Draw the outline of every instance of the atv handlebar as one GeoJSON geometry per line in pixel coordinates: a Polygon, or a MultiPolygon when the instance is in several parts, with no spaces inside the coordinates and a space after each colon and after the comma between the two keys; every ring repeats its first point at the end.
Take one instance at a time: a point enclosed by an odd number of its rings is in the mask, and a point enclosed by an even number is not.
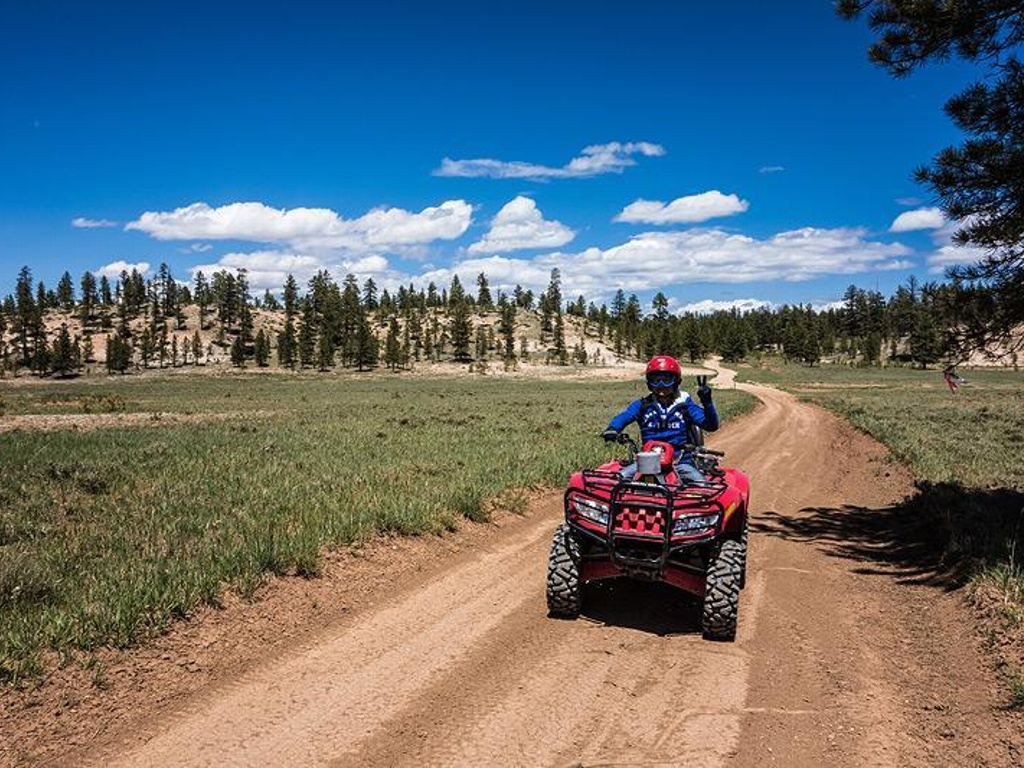
{"type": "MultiPolygon", "coordinates": [[[[708,457],[722,457],[726,454],[722,451],[710,449],[704,446],[700,446],[691,443],[687,443],[677,449],[679,453],[685,455],[689,454],[708,457]]],[[[621,432],[616,436],[614,441],[619,444],[629,447],[631,455],[631,460],[636,453],[640,452],[641,448],[640,444],[629,434],[625,432],[621,432]]]]}
{"type": "Polygon", "coordinates": [[[634,453],[639,451],[640,447],[630,434],[623,432],[616,435],[615,442],[619,444],[629,446],[634,453]]]}

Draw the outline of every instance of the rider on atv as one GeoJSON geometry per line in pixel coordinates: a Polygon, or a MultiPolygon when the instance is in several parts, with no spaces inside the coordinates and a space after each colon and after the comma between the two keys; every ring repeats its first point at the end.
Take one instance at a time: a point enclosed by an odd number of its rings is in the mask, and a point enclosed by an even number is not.
{"type": "MultiPolygon", "coordinates": [[[[678,462],[677,470],[681,478],[691,481],[704,481],[706,476],[694,465],[692,454],[686,449],[698,442],[691,425],[710,432],[718,429],[719,419],[712,397],[712,392],[706,381],[706,376],[699,376],[697,394],[700,400],[700,406],[685,392],[680,391],[681,371],[679,364],[672,356],[659,355],[651,358],[646,368],[646,381],[650,394],[632,402],[620,413],[613,417],[601,436],[608,441],[615,441],[623,429],[635,420],[640,425],[642,443],[652,440],[662,441],[673,445],[678,462]]],[[[632,478],[638,466],[634,463],[623,467],[621,474],[623,478],[632,478]]]]}

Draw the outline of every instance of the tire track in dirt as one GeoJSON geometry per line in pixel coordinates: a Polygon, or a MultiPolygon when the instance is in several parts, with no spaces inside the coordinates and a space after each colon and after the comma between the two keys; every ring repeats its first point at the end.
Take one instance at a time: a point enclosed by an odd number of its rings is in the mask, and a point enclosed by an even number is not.
{"type": "MultiPolygon", "coordinates": [[[[902,751],[904,729],[896,692],[886,682],[886,669],[871,649],[871,641],[861,625],[864,598],[838,563],[804,544],[752,534],[751,558],[761,621],[750,637],[757,642],[758,657],[740,754],[740,764],[761,764],[778,760],[799,765],[846,764],[883,766],[902,751]],[[804,713],[795,723],[792,712],[804,713]]],[[[757,530],[759,518],[766,515],[799,516],[804,509],[850,505],[880,506],[894,503],[909,486],[909,478],[901,476],[886,484],[871,472],[871,454],[882,455],[880,448],[824,411],[798,402],[790,395],[767,387],[740,385],[763,402],[769,427],[726,434],[721,443],[730,456],[744,457],[750,463],[754,491],[752,525],[757,530]],[[735,434],[739,444],[729,445],[735,434]]]]}
{"type": "Polygon", "coordinates": [[[424,585],[414,596],[394,600],[347,625],[280,664],[261,669],[225,690],[215,699],[179,716],[173,724],[145,745],[138,755],[128,754],[120,764],[246,765],[254,764],[307,765],[323,763],[348,744],[372,732],[439,671],[449,668],[503,619],[502,611],[529,597],[527,590],[509,595],[507,583],[546,523],[535,519],[536,534],[520,541],[504,542],[481,557],[449,573],[440,581],[424,585]]]}
{"type": "MultiPolygon", "coordinates": [[[[799,519],[815,508],[851,505],[878,508],[891,503],[909,488],[909,477],[877,461],[881,448],[825,412],[769,388],[744,386],[762,399],[763,407],[723,427],[709,442],[752,476],[753,504],[749,582],[741,597],[738,639],[734,644],[707,643],[699,635],[699,605],[664,585],[606,581],[590,589],[581,619],[567,622],[547,618],[543,592],[549,539],[562,514],[560,496],[550,496],[490,543],[431,572],[421,583],[362,608],[322,633],[316,642],[194,699],[175,715],[94,755],[96,765],[540,766],[620,764],[665,765],[914,765],[917,754],[935,758],[919,742],[929,734],[908,734],[913,679],[898,669],[919,669],[922,662],[905,641],[905,623],[932,599],[921,592],[908,602],[901,586],[858,571],[855,563],[835,557],[812,541],[782,535],[777,521],[799,519]]],[[[978,659],[936,640],[930,651],[960,685],[978,670],[978,659]]],[[[936,619],[918,618],[938,638],[947,628],[936,619]]]]}

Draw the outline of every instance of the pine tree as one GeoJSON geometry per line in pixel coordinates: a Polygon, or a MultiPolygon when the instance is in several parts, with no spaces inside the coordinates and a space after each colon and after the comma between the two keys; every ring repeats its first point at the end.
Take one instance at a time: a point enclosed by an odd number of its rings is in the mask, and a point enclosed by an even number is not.
{"type": "Polygon", "coordinates": [[[254,359],[258,367],[266,367],[269,365],[270,353],[270,341],[269,336],[265,330],[261,328],[256,335],[254,343],[254,359]]]}
{"type": "Polygon", "coordinates": [[[82,360],[87,363],[95,362],[95,356],[94,343],[91,334],[86,334],[82,342],[82,360]]]}
{"type": "Polygon", "coordinates": [[[452,308],[452,315],[450,327],[451,342],[453,347],[453,359],[457,362],[464,363],[469,362],[472,358],[470,351],[471,337],[472,330],[469,318],[469,310],[465,299],[453,303],[452,308]]]}
{"type": "Polygon", "coordinates": [[[588,361],[588,355],[584,342],[580,341],[574,345],[572,356],[572,361],[580,365],[586,365],[588,361]]]}
{"type": "Polygon", "coordinates": [[[944,111],[968,137],[961,146],[942,148],[929,165],[917,168],[914,178],[935,193],[948,220],[959,223],[953,236],[954,244],[976,247],[984,256],[973,266],[951,268],[950,274],[966,292],[962,298],[969,303],[981,292],[990,310],[957,322],[949,331],[960,356],[998,341],[1015,351],[1024,348],[1024,338],[1014,332],[1024,321],[1024,190],[1019,169],[1024,167],[1024,64],[1017,58],[1024,40],[1024,4],[1019,0],[952,0],[921,2],[914,0],[838,0],[835,11],[848,21],[867,13],[868,26],[880,36],[869,48],[869,59],[896,77],[907,76],[924,65],[953,58],[974,64],[982,71],[972,84],[945,104],[944,111]]]}
{"type": "Polygon", "coordinates": [[[362,304],[366,311],[372,311],[378,308],[378,296],[376,282],[370,277],[365,280],[363,286],[363,293],[362,304]]]}
{"type": "Polygon", "coordinates": [[[412,348],[412,341],[410,328],[410,324],[407,320],[403,326],[401,347],[400,354],[400,366],[409,370],[412,366],[413,351],[412,348]]]}
{"type": "Polygon", "coordinates": [[[278,364],[282,367],[294,369],[297,361],[297,343],[296,332],[293,319],[289,318],[285,321],[284,327],[278,335],[278,364]]]}
{"type": "Polygon", "coordinates": [[[30,268],[25,265],[20,271],[17,279],[15,293],[16,311],[13,317],[13,325],[12,330],[15,335],[17,344],[21,351],[21,365],[28,365],[31,360],[31,341],[37,333],[37,325],[41,323],[42,309],[37,307],[32,292],[32,278],[30,268]]]}
{"type": "Polygon", "coordinates": [[[911,358],[923,368],[935,363],[941,359],[943,348],[943,342],[941,334],[932,313],[927,307],[919,306],[915,314],[915,322],[909,338],[909,347],[911,358]]]}
{"type": "Polygon", "coordinates": [[[354,362],[359,371],[371,369],[377,365],[379,353],[377,339],[373,334],[365,315],[360,314],[355,333],[355,358],[354,362]]]}
{"type": "Polygon", "coordinates": [[[124,374],[131,365],[132,349],[129,338],[120,335],[116,333],[106,337],[106,364],[108,373],[119,373],[124,374]]]}
{"type": "Polygon", "coordinates": [[[505,302],[500,309],[499,335],[501,336],[503,344],[503,354],[504,360],[508,363],[514,363],[516,359],[515,350],[515,342],[516,304],[509,302],[505,302]]]}
{"type": "Polygon", "coordinates": [[[458,274],[454,274],[452,278],[446,304],[451,309],[457,304],[466,301],[466,295],[459,279],[458,274]]]}
{"type": "Polygon", "coordinates": [[[478,291],[477,304],[481,310],[489,310],[493,309],[493,300],[489,288],[488,279],[482,271],[477,278],[478,291]]]}
{"type": "Polygon", "coordinates": [[[623,341],[626,351],[633,350],[638,351],[638,343],[642,317],[642,309],[638,298],[635,294],[631,294],[627,302],[620,320],[622,325],[623,341]]]}
{"type": "Polygon", "coordinates": [[[269,289],[265,289],[262,304],[263,308],[272,311],[278,311],[281,309],[281,305],[277,298],[269,289]]]}
{"type": "Polygon", "coordinates": [[[53,345],[50,360],[50,366],[56,376],[63,378],[69,376],[75,371],[77,367],[74,360],[71,337],[66,323],[63,323],[53,345]]]}
{"type": "Polygon", "coordinates": [[[156,346],[156,341],[151,327],[145,327],[142,332],[139,339],[139,350],[141,361],[143,368],[148,368],[150,362],[154,355],[156,346]]]}
{"type": "Polygon", "coordinates": [[[483,325],[480,325],[477,329],[475,344],[475,358],[478,360],[486,360],[488,356],[487,351],[487,336],[486,331],[483,325]]]}
{"type": "Polygon", "coordinates": [[[91,272],[87,272],[83,273],[80,283],[81,293],[81,299],[79,311],[79,316],[83,329],[88,327],[94,314],[95,306],[98,302],[98,298],[95,279],[91,272]]]}
{"type": "Polygon", "coordinates": [[[208,329],[207,316],[212,299],[211,290],[203,272],[200,270],[196,272],[194,280],[194,290],[193,297],[196,303],[198,311],[198,315],[199,329],[204,330],[208,329]]]}
{"type": "Polygon", "coordinates": [[[559,365],[568,365],[568,356],[565,338],[565,334],[563,314],[560,311],[555,314],[555,322],[553,340],[553,353],[555,361],[559,365]]]}
{"type": "Polygon", "coordinates": [[[411,311],[406,318],[405,327],[405,331],[411,343],[411,347],[407,364],[413,360],[420,361],[423,350],[423,326],[422,317],[423,309],[418,308],[411,311]]]}
{"type": "Polygon", "coordinates": [[[540,321],[540,342],[545,343],[554,331],[554,312],[553,307],[547,292],[543,292],[539,299],[540,321]]]}
{"type": "Polygon", "coordinates": [[[163,368],[167,359],[169,350],[169,344],[168,331],[166,322],[162,322],[159,327],[159,331],[157,335],[157,353],[159,360],[159,367],[163,368]]]}
{"type": "Polygon", "coordinates": [[[75,305],[74,287],[70,273],[65,271],[58,282],[57,291],[57,300],[60,309],[66,312],[73,310],[75,305]]]}
{"type": "Polygon", "coordinates": [[[299,364],[304,367],[312,367],[316,353],[317,327],[317,320],[314,305],[308,296],[301,302],[301,316],[298,335],[298,356],[299,364]]]}
{"type": "Polygon", "coordinates": [[[298,301],[298,293],[297,284],[293,275],[289,274],[286,279],[283,289],[282,296],[284,304],[285,320],[284,327],[278,335],[278,364],[283,367],[294,369],[297,363],[298,343],[295,325],[298,301]]]}
{"type": "Polygon", "coordinates": [[[390,320],[385,342],[384,363],[392,371],[396,371],[400,363],[401,353],[399,335],[399,328],[396,317],[392,316],[390,320]]]}
{"type": "Polygon", "coordinates": [[[324,332],[322,327],[317,336],[316,357],[318,370],[324,372],[334,367],[336,350],[332,334],[324,332]]]}
{"type": "Polygon", "coordinates": [[[522,335],[519,340],[519,359],[525,362],[529,360],[529,353],[528,340],[526,336],[522,335]]]}
{"type": "Polygon", "coordinates": [[[254,339],[254,318],[251,305],[251,301],[247,270],[243,268],[238,270],[235,283],[237,295],[236,300],[238,311],[239,325],[243,346],[251,344],[254,339]]]}
{"type": "Polygon", "coordinates": [[[365,345],[366,340],[359,337],[361,325],[366,324],[369,332],[368,319],[361,304],[360,293],[356,276],[350,273],[346,277],[340,293],[335,288],[332,294],[335,298],[336,311],[332,312],[334,318],[328,325],[336,335],[337,342],[340,346],[344,365],[359,365],[361,345],[365,345]]]}
{"type": "Polygon", "coordinates": [[[436,341],[439,335],[439,322],[437,317],[432,315],[427,324],[424,333],[424,353],[427,359],[436,362],[439,357],[436,347],[436,341]]]}
{"type": "Polygon", "coordinates": [[[245,346],[241,334],[237,334],[233,340],[230,349],[230,359],[233,366],[244,369],[246,356],[245,353],[245,346]]]}
{"type": "Polygon", "coordinates": [[[99,291],[100,303],[105,307],[109,307],[113,306],[114,302],[109,280],[106,275],[102,275],[100,280],[99,291]]]}

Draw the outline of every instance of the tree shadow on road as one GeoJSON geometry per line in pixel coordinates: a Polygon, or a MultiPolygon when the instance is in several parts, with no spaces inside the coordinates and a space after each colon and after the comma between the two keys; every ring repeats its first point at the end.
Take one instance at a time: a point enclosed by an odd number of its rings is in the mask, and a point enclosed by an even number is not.
{"type": "Polygon", "coordinates": [[[585,588],[582,617],[605,625],[629,628],[661,636],[701,633],[701,604],[697,599],[674,587],[663,583],[643,582],[623,578],[604,580],[588,584],[585,588]]]}
{"type": "Polygon", "coordinates": [[[882,508],[868,508],[855,506],[807,508],[794,515],[765,512],[751,518],[751,530],[757,534],[810,543],[828,554],[858,562],[855,572],[891,575],[902,583],[925,584],[948,590],[958,589],[977,569],[1004,562],[1024,551],[1024,494],[1012,489],[985,489],[965,488],[957,484],[921,482],[917,486],[917,493],[898,504],[882,508]]]}

